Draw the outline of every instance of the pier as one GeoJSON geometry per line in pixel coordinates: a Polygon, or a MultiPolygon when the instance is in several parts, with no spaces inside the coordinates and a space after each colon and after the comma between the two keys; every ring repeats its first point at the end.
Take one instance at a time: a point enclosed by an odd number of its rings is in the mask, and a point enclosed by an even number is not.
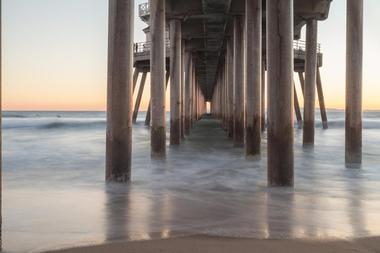
{"type": "MultiPolygon", "coordinates": [[[[319,103],[323,129],[328,130],[328,122],[323,90],[323,78],[319,69],[323,67],[323,52],[318,40],[318,24],[328,18],[332,0],[174,0],[152,0],[139,6],[139,13],[134,13],[135,0],[109,0],[109,27],[108,50],[106,158],[105,178],[107,182],[125,183],[131,181],[133,172],[132,149],[132,129],[137,120],[146,83],[150,80],[150,101],[144,124],[150,128],[151,159],[164,160],[167,155],[167,144],[180,148],[182,143],[191,136],[195,126],[214,130],[216,125],[222,129],[232,145],[249,159],[261,160],[263,131],[267,132],[266,170],[268,187],[290,187],[294,186],[294,133],[295,125],[303,131],[303,148],[312,148],[315,141],[315,101],[319,103]],[[146,42],[137,42],[133,39],[135,14],[146,23],[146,42]],[[170,85],[170,108],[166,108],[166,90],[170,85]],[[300,40],[302,27],[306,27],[306,41],[300,40]],[[297,94],[296,83],[300,83],[302,94],[297,94]],[[167,125],[166,113],[170,109],[170,124],[167,125]],[[134,104],[133,94],[138,94],[134,104]],[[304,104],[298,102],[302,95],[304,104]],[[211,114],[206,116],[208,106],[211,114]],[[140,75],[140,84],[136,85],[140,75]],[[170,131],[167,139],[167,127],[170,131]]],[[[363,0],[347,0],[346,109],[345,162],[346,167],[360,168],[362,161],[362,75],[363,41],[363,0]]]]}
{"type": "MultiPolygon", "coordinates": [[[[268,141],[268,186],[293,186],[294,155],[293,146],[294,117],[299,128],[303,128],[303,141],[305,148],[314,146],[315,112],[315,99],[319,102],[323,128],[328,130],[328,124],[320,69],[323,65],[323,56],[318,39],[318,23],[328,18],[331,0],[294,1],[290,0],[250,0],[216,1],[210,0],[188,1],[150,1],[139,6],[139,16],[147,25],[145,42],[138,42],[132,45],[132,34],[121,35],[115,29],[131,30],[134,22],[128,22],[127,16],[133,14],[126,4],[134,1],[114,0],[109,3],[118,7],[110,12],[110,41],[115,40],[125,46],[110,47],[109,55],[110,61],[116,56],[130,57],[128,63],[133,61],[133,65],[115,61],[115,67],[122,67],[123,71],[109,70],[109,94],[120,94],[119,88],[135,87],[138,74],[143,75],[132,119],[125,119],[130,115],[132,104],[128,102],[131,95],[128,88],[127,97],[109,95],[108,131],[119,129],[136,119],[147,73],[150,73],[151,87],[151,98],[145,122],[151,129],[151,157],[162,159],[166,153],[165,89],[170,84],[170,145],[180,145],[182,140],[190,135],[195,122],[203,118],[209,102],[213,118],[220,120],[221,125],[235,147],[244,147],[246,156],[260,159],[262,131],[267,131],[268,141]],[[299,78],[302,94],[297,94],[295,75],[299,78]],[[306,26],[306,41],[299,40],[303,26],[306,26]],[[300,105],[298,97],[303,96],[304,104],[300,105]],[[132,67],[136,73],[132,79],[132,67]],[[128,77],[127,83],[120,82],[128,77]]],[[[361,166],[361,103],[362,13],[362,1],[347,0],[347,65],[346,166],[361,166]]],[[[112,133],[108,138],[110,144],[107,150],[107,168],[109,181],[129,181],[131,172],[130,151],[130,134],[114,130],[119,133],[120,141],[112,145],[112,133]],[[117,158],[121,146],[123,159],[117,158]]]]}

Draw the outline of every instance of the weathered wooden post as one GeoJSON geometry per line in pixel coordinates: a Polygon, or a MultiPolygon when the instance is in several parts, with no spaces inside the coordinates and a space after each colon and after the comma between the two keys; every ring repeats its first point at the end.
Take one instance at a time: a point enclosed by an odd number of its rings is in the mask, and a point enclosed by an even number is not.
{"type": "Polygon", "coordinates": [[[185,135],[185,40],[182,40],[181,49],[182,53],[181,51],[181,138],[184,139],[185,135]]]}
{"type": "Polygon", "coordinates": [[[133,115],[132,119],[133,123],[135,123],[137,122],[137,118],[140,106],[143,93],[145,86],[147,76],[147,72],[144,72],[141,79],[140,85],[137,96],[133,113],[133,115]]]}
{"type": "Polygon", "coordinates": [[[304,116],[303,139],[303,145],[314,145],[315,115],[315,98],[316,82],[317,60],[317,24],[317,20],[311,19],[307,20],[306,31],[306,50],[305,73],[304,100],[304,116]]]}
{"type": "Polygon", "coordinates": [[[346,63],[346,124],[345,128],[346,132],[346,152],[345,159],[347,167],[360,167],[362,160],[362,73],[363,51],[363,0],[347,0],[347,40],[346,63]]]}
{"type": "Polygon", "coordinates": [[[134,69],[133,78],[133,93],[134,93],[138,78],[139,74],[139,70],[136,68],[134,69]]]}
{"type": "Polygon", "coordinates": [[[294,84],[294,108],[297,121],[298,127],[300,129],[302,129],[303,125],[302,115],[301,112],[299,102],[295,85],[295,82],[294,84]]]}
{"type": "Polygon", "coordinates": [[[195,87],[196,83],[195,72],[195,63],[194,54],[192,57],[192,69],[191,76],[192,74],[191,83],[191,112],[190,123],[191,121],[190,127],[193,128],[195,121],[195,107],[194,109],[195,101],[195,87]]]}
{"type": "Polygon", "coordinates": [[[192,106],[192,126],[193,128],[196,122],[196,102],[197,98],[196,95],[197,85],[198,80],[196,79],[195,62],[193,64],[193,89],[192,106]]]}
{"type": "Polygon", "coordinates": [[[194,114],[194,122],[198,121],[198,103],[199,87],[197,81],[196,84],[194,88],[194,93],[195,91],[194,96],[195,94],[194,105],[194,109],[195,113],[194,114]]]}
{"type": "Polygon", "coordinates": [[[229,95],[228,70],[228,54],[227,50],[228,50],[228,46],[226,43],[226,48],[227,48],[225,55],[224,66],[224,70],[225,86],[225,94],[226,92],[225,99],[226,110],[225,127],[227,132],[227,136],[230,130],[229,120],[231,116],[230,114],[229,95]]]}
{"type": "Polygon", "coordinates": [[[2,0],[0,0],[0,252],[2,249],[2,0]]]}
{"type": "Polygon", "coordinates": [[[246,56],[246,94],[245,92],[246,107],[245,142],[246,142],[245,149],[247,157],[248,156],[260,155],[261,151],[261,97],[262,55],[262,0],[246,0],[246,45],[247,49],[246,56]]]}
{"type": "Polygon", "coordinates": [[[221,110],[221,116],[222,128],[225,129],[226,129],[225,120],[225,113],[226,111],[224,97],[225,99],[225,81],[223,73],[223,70],[221,66],[219,69],[219,73],[218,73],[220,81],[220,88],[221,92],[220,92],[221,110]]]}
{"type": "Polygon", "coordinates": [[[134,23],[134,0],[109,0],[109,29],[108,62],[107,112],[106,158],[106,181],[126,182],[130,180],[131,176],[132,131],[132,115],[133,71],[133,45],[134,23]]]}
{"type": "Polygon", "coordinates": [[[186,71],[185,76],[185,102],[184,106],[185,114],[185,135],[189,135],[190,134],[191,120],[191,90],[192,70],[191,52],[186,52],[185,57],[185,64],[186,62],[185,71],[186,71]]]}
{"type": "Polygon", "coordinates": [[[294,162],[294,149],[293,145],[294,141],[293,102],[293,22],[293,0],[267,0],[267,46],[268,110],[268,184],[271,186],[292,186],[294,181],[294,174],[293,170],[294,162]]]}
{"type": "Polygon", "coordinates": [[[242,147],[244,144],[244,16],[235,16],[234,21],[234,78],[234,139],[234,146],[238,147],[242,147]]]}
{"type": "Polygon", "coordinates": [[[228,99],[229,117],[228,121],[229,127],[228,136],[229,138],[233,138],[234,126],[234,74],[233,61],[234,63],[233,50],[234,46],[233,45],[233,41],[234,40],[230,39],[227,42],[227,73],[228,71],[227,78],[228,78],[227,82],[228,88],[228,99]]]}
{"type": "Polygon", "coordinates": [[[150,61],[151,83],[151,148],[152,156],[157,157],[161,157],[165,156],[166,150],[166,120],[165,112],[166,114],[165,105],[165,71],[166,67],[165,50],[166,49],[165,42],[165,0],[151,0],[149,1],[151,29],[151,48],[150,61]]]}
{"type": "Polygon", "coordinates": [[[262,131],[265,131],[266,123],[266,92],[265,94],[266,81],[265,62],[264,60],[262,63],[262,71],[261,80],[262,84],[261,89],[261,127],[262,131]]]}
{"type": "MultiPolygon", "coordinates": [[[[151,122],[151,99],[150,99],[148,107],[146,114],[145,124],[146,126],[150,126],[151,122]]],[[[165,85],[166,89],[167,89],[170,77],[170,73],[168,70],[166,73],[166,78],[165,76],[166,83],[165,85]]]]}
{"type": "Polygon", "coordinates": [[[226,110],[225,115],[224,121],[225,127],[226,132],[228,133],[229,123],[230,111],[230,106],[228,103],[228,80],[227,63],[227,59],[225,59],[224,62],[223,70],[224,84],[224,92],[225,94],[224,99],[223,103],[224,102],[226,108],[224,109],[226,110]]]}
{"type": "Polygon", "coordinates": [[[303,72],[298,72],[299,79],[301,87],[301,90],[304,98],[305,94],[304,95],[305,91],[304,93],[305,82],[303,72]]]}
{"type": "Polygon", "coordinates": [[[319,67],[317,70],[317,91],[319,103],[321,116],[323,129],[328,129],[328,123],[326,110],[324,98],[322,84],[320,72],[319,67]]]}
{"type": "Polygon", "coordinates": [[[181,69],[182,61],[181,57],[182,51],[181,25],[181,21],[177,19],[170,20],[170,41],[171,45],[170,50],[170,73],[171,77],[170,88],[170,145],[179,145],[181,138],[181,88],[182,78],[181,69]]]}

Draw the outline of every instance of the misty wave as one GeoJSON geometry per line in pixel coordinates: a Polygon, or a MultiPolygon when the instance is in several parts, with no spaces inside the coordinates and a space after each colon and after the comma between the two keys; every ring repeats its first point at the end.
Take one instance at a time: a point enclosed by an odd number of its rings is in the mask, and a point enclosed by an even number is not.
{"type": "MultiPolygon", "coordinates": [[[[81,129],[105,129],[106,125],[106,116],[105,112],[20,112],[9,111],[3,113],[3,129],[23,129],[47,130],[81,129]]],[[[380,112],[376,111],[368,111],[363,113],[363,129],[380,129],[380,112]]],[[[330,110],[328,113],[328,125],[329,129],[344,129],[345,123],[344,111],[338,111],[330,110]]],[[[136,126],[143,126],[145,119],[145,113],[139,113],[136,126]]],[[[322,128],[322,123],[320,117],[319,112],[316,112],[316,119],[315,128],[322,128]]],[[[168,114],[166,119],[169,126],[170,115],[168,114]]],[[[294,127],[298,128],[297,122],[295,122],[294,127]]]]}
{"type": "Polygon", "coordinates": [[[3,113],[2,118],[27,118],[27,117],[26,115],[16,114],[4,114],[3,113]]]}
{"type": "Polygon", "coordinates": [[[42,129],[54,129],[73,128],[85,128],[102,127],[106,125],[106,122],[104,121],[93,121],[88,122],[84,121],[72,122],[66,122],[62,121],[64,122],[54,122],[42,125],[37,128],[42,129]]]}
{"type": "MultiPolygon", "coordinates": [[[[380,120],[367,119],[363,119],[363,129],[380,129],[380,120]]],[[[338,129],[345,128],[345,120],[343,119],[331,119],[333,120],[328,120],[328,127],[331,129],[338,129]]],[[[315,124],[317,128],[322,128],[322,122],[320,121],[316,121],[316,124],[315,124]]]]}
{"type": "Polygon", "coordinates": [[[24,119],[20,120],[4,120],[3,125],[3,129],[35,129],[44,130],[67,129],[86,129],[101,128],[105,128],[106,124],[106,120],[85,120],[81,121],[77,120],[47,121],[39,120],[27,120],[24,119]]]}

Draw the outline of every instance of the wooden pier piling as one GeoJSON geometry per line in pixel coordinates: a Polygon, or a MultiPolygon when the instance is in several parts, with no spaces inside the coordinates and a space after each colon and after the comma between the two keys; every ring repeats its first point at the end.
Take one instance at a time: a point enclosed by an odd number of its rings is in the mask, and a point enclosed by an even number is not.
{"type": "Polygon", "coordinates": [[[261,83],[262,81],[261,88],[261,128],[262,132],[264,132],[266,127],[266,92],[265,94],[266,86],[266,76],[265,65],[265,61],[262,62],[262,66],[261,83]]]}
{"type": "Polygon", "coordinates": [[[132,110],[133,76],[133,42],[134,20],[134,0],[109,0],[109,35],[108,58],[108,74],[107,97],[107,123],[106,146],[106,181],[126,182],[130,180],[131,176],[132,131],[132,110]]]}
{"type": "Polygon", "coordinates": [[[137,97],[136,100],[132,119],[133,123],[136,123],[139,110],[143,93],[145,86],[147,75],[147,74],[148,73],[144,72],[141,79],[137,97]]]}
{"type": "Polygon", "coordinates": [[[171,44],[170,51],[170,73],[171,77],[170,88],[170,145],[179,145],[181,140],[181,89],[182,77],[181,72],[182,66],[182,61],[181,57],[182,51],[181,25],[181,21],[177,19],[170,20],[170,40],[171,44]]]}
{"type": "Polygon", "coordinates": [[[315,125],[315,98],[316,82],[317,60],[317,20],[313,19],[307,20],[306,31],[306,49],[305,72],[304,101],[304,116],[303,139],[303,145],[314,145],[315,125]]]}
{"type": "Polygon", "coordinates": [[[345,159],[347,167],[360,167],[362,160],[362,73],[363,51],[363,0],[347,0],[347,34],[346,69],[346,101],[345,146],[345,159]]]}
{"type": "Polygon", "coordinates": [[[324,97],[322,84],[320,72],[319,67],[317,70],[317,83],[316,81],[317,87],[317,91],[319,104],[321,116],[322,124],[323,129],[328,129],[328,125],[327,114],[326,110],[324,97]]]}
{"type": "MultiPolygon", "coordinates": [[[[145,126],[150,126],[151,124],[151,98],[148,105],[148,108],[146,113],[145,126]]],[[[166,82],[165,86],[167,90],[170,74],[168,70],[166,73],[166,77],[165,78],[166,82]]]]}
{"type": "Polygon", "coordinates": [[[190,134],[191,122],[191,93],[192,67],[191,54],[190,52],[186,52],[185,57],[185,64],[186,62],[185,71],[186,71],[185,76],[185,102],[184,106],[185,114],[185,135],[189,135],[190,134]]]}
{"type": "Polygon", "coordinates": [[[298,72],[298,75],[300,83],[301,89],[301,90],[304,98],[305,94],[304,88],[305,86],[305,81],[303,72],[299,71],[301,72],[298,72]]]}
{"type": "Polygon", "coordinates": [[[0,0],[0,252],[2,249],[2,160],[3,162],[2,155],[2,0],[0,0]]]}
{"type": "Polygon", "coordinates": [[[294,108],[297,121],[298,127],[300,129],[304,128],[303,127],[303,123],[302,116],[299,103],[298,97],[295,85],[295,82],[294,85],[294,108]]]}
{"type": "Polygon", "coordinates": [[[245,139],[245,151],[247,156],[253,156],[260,155],[261,151],[261,99],[262,57],[262,0],[246,0],[246,47],[246,80],[245,99],[246,117],[245,132],[246,130],[245,139]]]}
{"type": "Polygon", "coordinates": [[[244,46],[244,17],[239,15],[234,18],[234,75],[234,134],[233,138],[235,147],[244,147],[244,84],[244,46]]]}
{"type": "Polygon", "coordinates": [[[189,109],[190,115],[190,130],[192,129],[193,125],[193,116],[194,110],[193,106],[194,92],[194,71],[193,58],[192,59],[191,64],[191,68],[190,77],[191,75],[190,84],[190,90],[189,94],[190,100],[190,111],[189,109]]]}
{"type": "Polygon", "coordinates": [[[268,184],[271,186],[292,186],[294,182],[294,149],[293,145],[294,141],[293,102],[293,58],[293,0],[267,0],[267,45],[268,111],[268,184]]]}
{"type": "Polygon", "coordinates": [[[151,46],[150,62],[151,82],[151,152],[153,157],[161,157],[165,156],[166,150],[166,123],[165,90],[165,70],[166,66],[165,51],[166,48],[165,43],[165,0],[149,0],[150,16],[151,46]]]}
{"type": "Polygon", "coordinates": [[[137,82],[139,74],[139,70],[136,68],[134,69],[133,78],[133,93],[134,93],[136,85],[137,85],[137,82]]]}
{"type": "Polygon", "coordinates": [[[185,137],[185,40],[182,40],[181,49],[182,53],[181,51],[181,138],[184,139],[185,137]]]}
{"type": "Polygon", "coordinates": [[[227,74],[228,96],[227,101],[229,114],[228,121],[228,136],[229,138],[233,138],[234,128],[234,70],[233,66],[234,60],[233,54],[234,54],[233,50],[234,50],[233,42],[232,38],[227,41],[227,70],[226,68],[227,74]]]}

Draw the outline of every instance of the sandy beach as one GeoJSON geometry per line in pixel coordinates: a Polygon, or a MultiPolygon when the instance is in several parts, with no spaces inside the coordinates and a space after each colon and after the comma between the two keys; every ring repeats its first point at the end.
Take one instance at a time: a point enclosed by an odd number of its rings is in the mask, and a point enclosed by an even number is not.
{"type": "Polygon", "coordinates": [[[285,253],[322,253],[348,253],[352,252],[359,253],[380,252],[380,238],[378,237],[349,240],[338,240],[336,241],[330,240],[275,240],[242,239],[218,237],[200,236],[191,236],[189,237],[175,238],[158,240],[129,242],[123,242],[100,245],[53,251],[48,252],[61,253],[85,253],[89,252],[94,253],[120,253],[155,253],[159,252],[172,253],[226,253],[232,252],[236,253],[255,252],[269,252],[274,253],[278,252],[285,253]]]}

